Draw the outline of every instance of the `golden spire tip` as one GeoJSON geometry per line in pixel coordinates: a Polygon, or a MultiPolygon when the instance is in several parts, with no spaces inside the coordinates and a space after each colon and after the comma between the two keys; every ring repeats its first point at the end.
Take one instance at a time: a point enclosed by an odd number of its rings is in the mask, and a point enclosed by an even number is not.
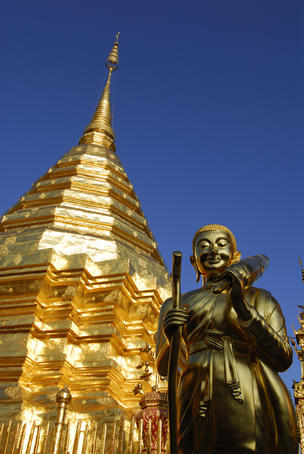
{"type": "Polygon", "coordinates": [[[109,71],[114,71],[118,69],[119,61],[118,53],[118,49],[119,41],[118,43],[120,33],[119,31],[116,35],[116,40],[110,53],[109,56],[106,61],[106,66],[109,71]]]}
{"type": "Polygon", "coordinates": [[[109,72],[108,78],[102,95],[92,119],[90,123],[85,130],[79,142],[81,144],[92,144],[101,145],[114,151],[115,151],[115,136],[112,127],[112,121],[110,97],[110,84],[112,72],[117,70],[119,65],[118,42],[120,33],[116,33],[116,40],[105,64],[109,72]]]}

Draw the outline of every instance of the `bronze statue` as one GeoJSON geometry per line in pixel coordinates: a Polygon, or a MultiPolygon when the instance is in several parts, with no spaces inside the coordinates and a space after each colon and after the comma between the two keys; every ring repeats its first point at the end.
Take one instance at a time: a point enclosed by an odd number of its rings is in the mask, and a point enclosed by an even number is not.
{"type": "Polygon", "coordinates": [[[178,422],[178,454],[298,454],[297,434],[294,411],[288,392],[278,373],[287,369],[292,363],[292,349],[288,341],[284,319],[279,305],[269,292],[252,286],[268,265],[268,258],[263,255],[252,256],[241,261],[234,236],[228,228],[220,225],[208,225],[198,230],[193,239],[193,254],[191,261],[198,278],[203,277],[203,287],[182,295],[180,309],[172,309],[171,298],[163,303],[160,315],[157,348],[157,368],[161,375],[167,376],[169,342],[176,330],[182,327],[182,338],[179,360],[180,375],[177,396],[178,422]]]}

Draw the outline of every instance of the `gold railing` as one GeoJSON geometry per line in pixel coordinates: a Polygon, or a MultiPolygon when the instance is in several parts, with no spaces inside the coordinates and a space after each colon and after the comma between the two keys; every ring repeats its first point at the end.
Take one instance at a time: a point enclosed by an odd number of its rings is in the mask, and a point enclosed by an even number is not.
{"type": "Polygon", "coordinates": [[[128,422],[122,417],[116,421],[105,421],[98,423],[90,421],[70,419],[65,416],[70,397],[68,390],[64,389],[59,392],[57,396],[58,409],[56,421],[51,421],[40,424],[32,421],[24,422],[18,422],[11,420],[7,423],[0,424],[0,454],[169,454],[169,447],[163,448],[162,443],[162,424],[158,425],[157,446],[152,449],[152,432],[151,423],[147,423],[145,435],[144,432],[144,422],[141,418],[137,425],[135,416],[128,422]],[[144,434],[146,438],[144,447],[144,434]]]}
{"type": "MultiPolygon", "coordinates": [[[[62,427],[61,438],[56,451],[59,454],[160,454],[169,453],[169,448],[163,449],[161,445],[161,437],[159,436],[158,446],[156,450],[151,450],[151,425],[148,426],[148,438],[147,449],[144,450],[142,435],[142,427],[140,431],[134,425],[133,430],[125,430],[123,419],[117,422],[105,422],[93,428],[84,421],[80,420],[73,424],[75,430],[71,430],[72,426],[71,421],[67,421],[62,427]]],[[[37,425],[34,423],[13,423],[11,419],[8,424],[2,423],[0,426],[0,454],[54,454],[54,440],[56,436],[56,428],[54,422],[48,422],[47,424],[37,425]]]]}

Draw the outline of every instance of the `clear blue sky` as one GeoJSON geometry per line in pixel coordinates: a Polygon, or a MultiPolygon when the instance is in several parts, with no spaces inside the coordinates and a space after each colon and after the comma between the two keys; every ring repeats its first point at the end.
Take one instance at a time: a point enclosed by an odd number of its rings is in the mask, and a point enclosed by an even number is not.
{"type": "MultiPolygon", "coordinates": [[[[181,249],[184,254],[182,287],[185,292],[195,287],[194,276],[189,260],[192,236],[199,226],[209,223],[223,223],[235,233],[243,256],[264,253],[270,256],[270,265],[259,285],[270,290],[282,305],[290,335],[292,322],[297,326],[297,304],[304,304],[304,286],[301,282],[297,256],[304,255],[303,176],[303,135],[304,5],[302,1],[244,0],[135,2],[129,1],[34,1],[6,2],[2,5],[0,22],[1,60],[0,84],[1,96],[0,114],[2,159],[0,212],[4,212],[51,166],[78,141],[94,110],[106,76],[104,61],[112,46],[115,33],[120,30],[120,67],[114,78],[113,91],[114,128],[117,136],[117,152],[134,186],[167,265],[171,268],[171,251],[181,249]]],[[[286,383],[290,386],[292,378],[299,379],[300,368],[297,359],[291,370],[285,374],[286,383]]]]}

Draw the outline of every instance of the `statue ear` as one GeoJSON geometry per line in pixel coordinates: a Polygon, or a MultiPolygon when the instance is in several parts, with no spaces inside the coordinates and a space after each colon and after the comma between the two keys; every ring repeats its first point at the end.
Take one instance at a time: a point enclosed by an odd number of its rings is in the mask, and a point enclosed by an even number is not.
{"type": "Polygon", "coordinates": [[[196,263],[195,258],[192,254],[190,257],[190,261],[192,265],[193,266],[196,273],[196,282],[199,282],[201,273],[200,272],[198,268],[196,263]]]}
{"type": "Polygon", "coordinates": [[[232,261],[231,259],[231,264],[233,264],[239,262],[241,257],[241,253],[239,251],[235,251],[233,254],[232,261]]]}

